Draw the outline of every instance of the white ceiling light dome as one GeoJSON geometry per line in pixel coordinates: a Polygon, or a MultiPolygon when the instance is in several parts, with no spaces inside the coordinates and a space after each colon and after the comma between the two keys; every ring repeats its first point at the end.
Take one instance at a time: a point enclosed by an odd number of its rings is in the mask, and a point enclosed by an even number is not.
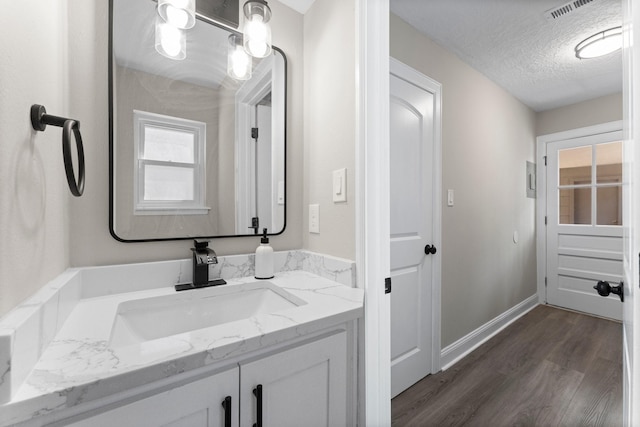
{"type": "Polygon", "coordinates": [[[582,59],[594,58],[606,55],[622,48],[622,27],[615,27],[613,28],[599,32],[589,37],[578,44],[575,48],[575,54],[577,58],[582,59]]]}

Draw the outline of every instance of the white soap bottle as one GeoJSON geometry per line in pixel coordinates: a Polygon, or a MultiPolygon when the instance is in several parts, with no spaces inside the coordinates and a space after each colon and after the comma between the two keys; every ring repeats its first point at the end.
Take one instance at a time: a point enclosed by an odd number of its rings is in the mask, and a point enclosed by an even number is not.
{"type": "Polygon", "coordinates": [[[267,236],[267,229],[264,227],[260,246],[256,249],[255,256],[255,279],[270,279],[274,277],[273,249],[269,244],[269,239],[267,236]]]}

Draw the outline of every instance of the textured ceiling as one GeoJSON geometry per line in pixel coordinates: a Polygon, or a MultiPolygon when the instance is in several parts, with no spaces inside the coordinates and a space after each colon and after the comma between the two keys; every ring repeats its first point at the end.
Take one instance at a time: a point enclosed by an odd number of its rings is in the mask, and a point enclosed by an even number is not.
{"type": "Polygon", "coordinates": [[[544,18],[544,11],[563,5],[567,1],[541,0],[390,0],[391,11],[420,31],[501,86],[535,111],[542,111],[622,91],[622,60],[620,51],[601,58],[580,60],[575,57],[574,48],[579,42],[599,31],[618,26],[622,23],[621,2],[617,0],[595,0],[553,21],[544,18]]]}

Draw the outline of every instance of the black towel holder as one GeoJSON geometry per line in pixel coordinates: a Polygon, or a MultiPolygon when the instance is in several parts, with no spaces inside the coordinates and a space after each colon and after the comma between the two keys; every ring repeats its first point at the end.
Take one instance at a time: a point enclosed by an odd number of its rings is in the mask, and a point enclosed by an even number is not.
{"type": "Polygon", "coordinates": [[[72,194],[77,197],[81,196],[84,190],[85,174],[85,165],[83,144],[79,128],[80,124],[79,121],[71,119],[46,114],[46,108],[41,105],[35,104],[31,106],[30,115],[33,129],[37,131],[44,131],[47,125],[57,126],[63,128],[62,139],[62,146],[64,163],[66,176],[69,187],[72,194]],[[76,149],[78,160],[78,175],[77,180],[74,172],[71,151],[71,132],[75,136],[76,144],[76,149]]]}

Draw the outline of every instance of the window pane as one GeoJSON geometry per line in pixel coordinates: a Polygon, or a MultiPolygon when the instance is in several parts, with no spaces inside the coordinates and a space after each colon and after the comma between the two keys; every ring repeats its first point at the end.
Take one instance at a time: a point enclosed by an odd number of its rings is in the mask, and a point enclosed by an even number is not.
{"type": "Polygon", "coordinates": [[[591,188],[577,188],[573,189],[559,189],[559,224],[591,224],[591,188]]]}
{"type": "Polygon", "coordinates": [[[622,225],[621,198],[621,186],[614,186],[612,187],[601,187],[597,188],[597,225],[622,225]]]}
{"type": "Polygon", "coordinates": [[[194,201],[194,169],[190,168],[169,166],[145,165],[144,170],[145,177],[144,190],[144,201],[194,201]]]}
{"type": "Polygon", "coordinates": [[[195,135],[191,131],[168,128],[146,125],[144,129],[144,151],[142,157],[147,160],[188,163],[194,163],[195,149],[195,135]]]}
{"type": "Polygon", "coordinates": [[[622,142],[613,142],[615,143],[600,144],[596,146],[596,151],[597,183],[620,182],[622,181],[622,142]]]}
{"type": "Polygon", "coordinates": [[[562,150],[558,150],[559,185],[572,185],[579,181],[589,184],[591,183],[592,157],[592,145],[562,150]]]}

